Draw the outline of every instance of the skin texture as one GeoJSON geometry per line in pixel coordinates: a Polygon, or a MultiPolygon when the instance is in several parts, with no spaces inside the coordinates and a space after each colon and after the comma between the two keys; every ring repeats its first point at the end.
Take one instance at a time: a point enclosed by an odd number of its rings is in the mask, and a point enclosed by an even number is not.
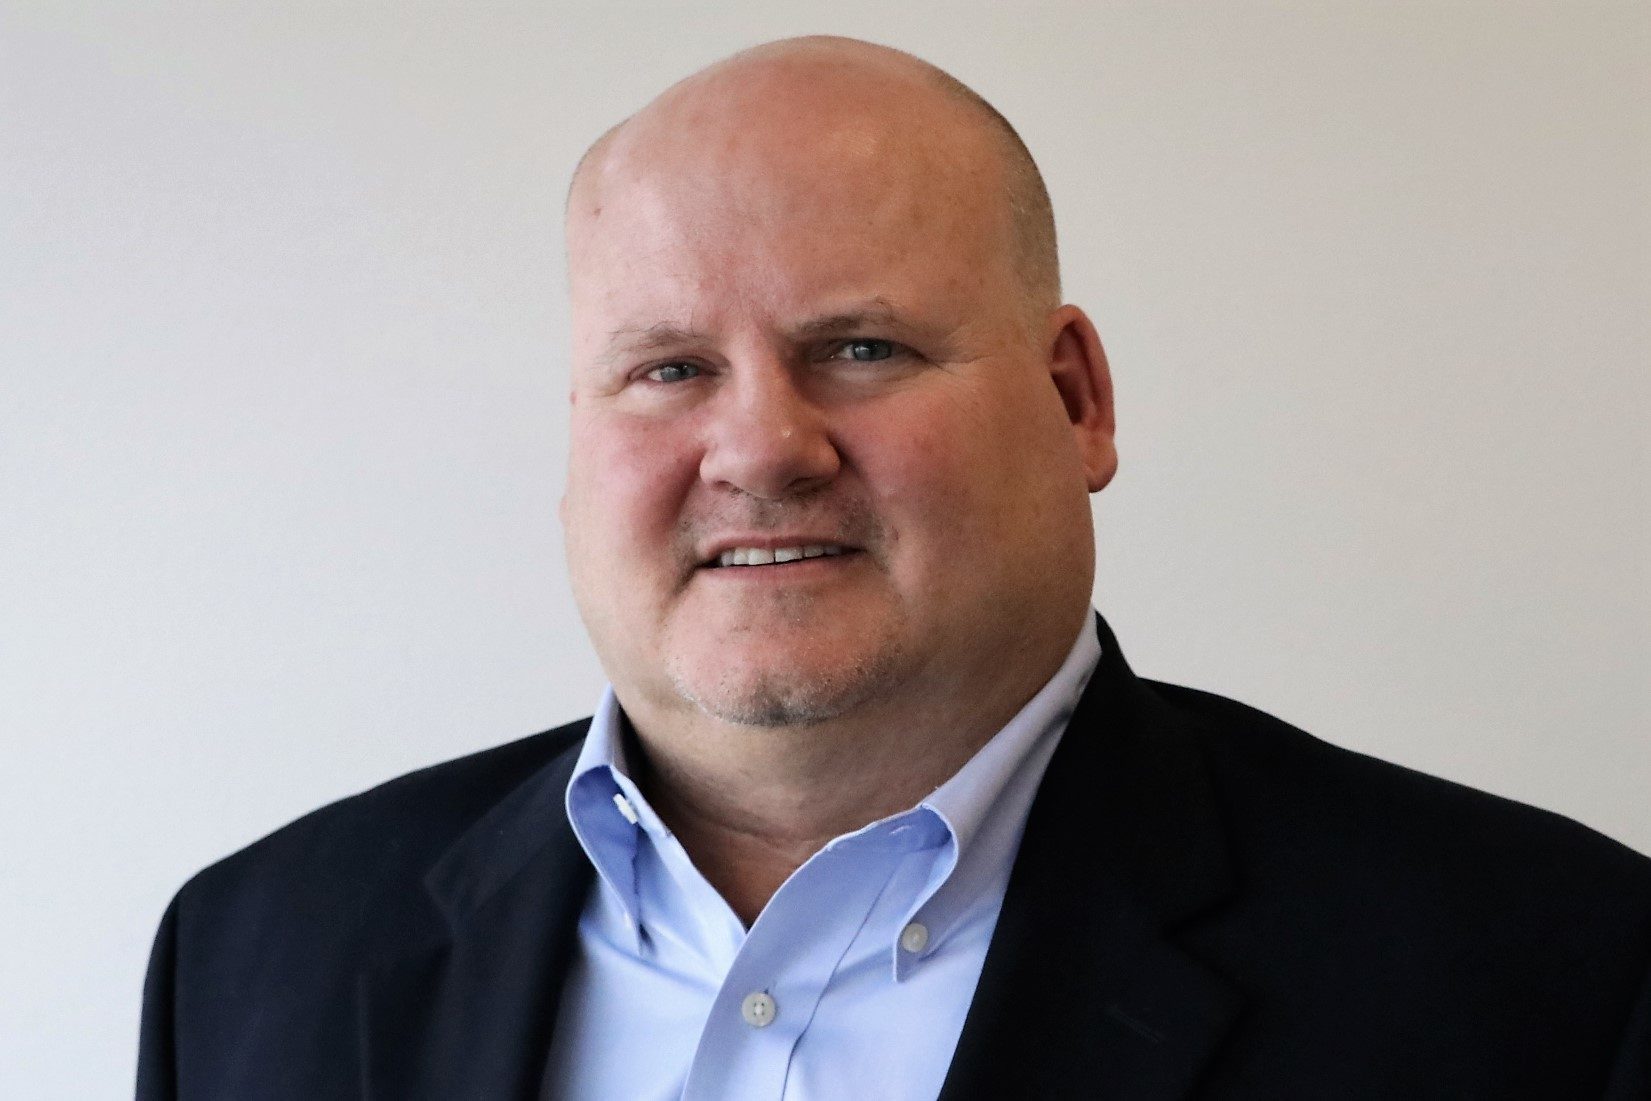
{"type": "Polygon", "coordinates": [[[787,876],[831,837],[912,805],[953,773],[1052,676],[1086,619],[1095,556],[1087,498],[1116,471],[1110,379],[1094,327],[1076,306],[1051,307],[1029,279],[1000,128],[914,57],[846,39],[802,39],[748,51],[679,83],[597,144],[569,194],[568,235],[574,335],[570,476],[562,511],[572,580],[582,616],[636,736],[638,780],[702,871],[748,923],[787,876]],[[709,568],[722,548],[837,543],[850,553],[776,566],[709,568]]]}

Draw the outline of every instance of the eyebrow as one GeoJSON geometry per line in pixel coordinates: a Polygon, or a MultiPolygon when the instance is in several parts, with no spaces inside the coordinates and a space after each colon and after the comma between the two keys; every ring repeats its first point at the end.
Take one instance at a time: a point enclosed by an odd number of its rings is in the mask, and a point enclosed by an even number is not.
{"type": "MultiPolygon", "coordinates": [[[[909,329],[899,310],[885,297],[876,296],[840,312],[807,319],[794,327],[789,334],[794,339],[803,341],[847,334],[870,327],[909,329]]],[[[604,362],[639,353],[708,342],[711,338],[706,332],[668,322],[661,322],[650,326],[616,328],[609,332],[610,348],[599,358],[604,362]]]]}
{"type": "Polygon", "coordinates": [[[808,320],[798,325],[793,335],[804,339],[843,334],[867,327],[906,327],[898,310],[885,298],[877,296],[856,307],[845,311],[808,320]]]}
{"type": "Polygon", "coordinates": [[[604,361],[615,359],[621,355],[701,342],[707,339],[707,335],[696,330],[683,328],[666,322],[662,322],[651,326],[639,327],[622,327],[609,331],[609,349],[599,358],[604,361]]]}

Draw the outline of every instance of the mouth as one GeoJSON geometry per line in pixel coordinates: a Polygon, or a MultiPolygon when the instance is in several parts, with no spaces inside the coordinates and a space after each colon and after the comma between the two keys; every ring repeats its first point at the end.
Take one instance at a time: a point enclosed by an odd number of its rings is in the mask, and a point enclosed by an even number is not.
{"type": "Polygon", "coordinates": [[[702,568],[715,569],[769,567],[810,560],[837,557],[857,553],[857,548],[835,543],[809,543],[784,546],[734,546],[723,550],[702,564],[702,568]]]}

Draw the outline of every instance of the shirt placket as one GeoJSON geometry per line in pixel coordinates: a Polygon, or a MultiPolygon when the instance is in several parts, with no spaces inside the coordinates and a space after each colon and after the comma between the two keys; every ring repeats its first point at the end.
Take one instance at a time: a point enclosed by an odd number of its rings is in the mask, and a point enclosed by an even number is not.
{"type": "Polygon", "coordinates": [[[784,1098],[790,1060],[839,964],[863,926],[904,853],[894,849],[845,845],[822,850],[782,886],[747,934],[714,1001],[699,1041],[683,1095],[684,1101],[725,1101],[729,1098],[784,1098]]]}

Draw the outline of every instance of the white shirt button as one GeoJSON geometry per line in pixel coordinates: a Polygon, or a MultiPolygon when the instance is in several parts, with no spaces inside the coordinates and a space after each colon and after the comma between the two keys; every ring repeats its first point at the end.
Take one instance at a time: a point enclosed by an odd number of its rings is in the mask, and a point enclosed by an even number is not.
{"type": "Polygon", "coordinates": [[[904,927],[899,938],[900,947],[909,953],[916,954],[921,953],[928,944],[929,932],[924,924],[917,922],[912,922],[904,927]]]}
{"type": "Polygon", "coordinates": [[[773,1022],[777,1014],[777,1005],[774,999],[767,993],[759,991],[747,995],[741,1006],[742,1018],[750,1025],[757,1028],[765,1027],[773,1022]]]}
{"type": "Polygon", "coordinates": [[[615,805],[621,815],[634,825],[639,823],[639,816],[630,802],[622,793],[615,793],[612,798],[615,805]]]}

